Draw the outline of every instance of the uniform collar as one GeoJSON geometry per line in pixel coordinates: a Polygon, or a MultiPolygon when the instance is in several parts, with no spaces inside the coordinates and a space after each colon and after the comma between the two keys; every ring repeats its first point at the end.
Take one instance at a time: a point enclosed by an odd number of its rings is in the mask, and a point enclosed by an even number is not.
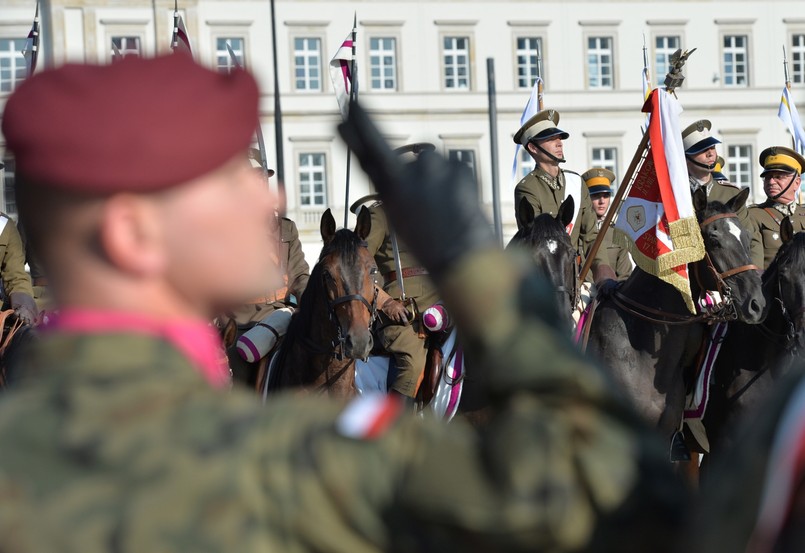
{"type": "Polygon", "coordinates": [[[537,178],[554,190],[559,190],[563,188],[565,183],[564,180],[564,172],[560,168],[558,175],[554,177],[547,173],[538,163],[533,173],[537,178]]]}
{"type": "Polygon", "coordinates": [[[785,204],[776,202],[772,202],[772,207],[778,211],[785,216],[794,216],[797,210],[797,205],[795,201],[789,204],[785,204]]]}
{"type": "Polygon", "coordinates": [[[692,193],[693,193],[700,188],[705,187],[705,191],[708,196],[710,194],[715,183],[715,181],[712,177],[712,175],[708,175],[708,181],[701,181],[692,176],[689,176],[689,181],[692,193]]]}
{"type": "Polygon", "coordinates": [[[62,311],[51,319],[43,331],[65,334],[93,335],[100,336],[106,334],[130,334],[163,339],[172,345],[185,356],[206,380],[213,386],[219,388],[228,384],[230,379],[223,346],[217,333],[212,326],[202,321],[190,320],[161,320],[143,314],[118,311],[108,311],[81,309],[68,309],[62,311]]]}

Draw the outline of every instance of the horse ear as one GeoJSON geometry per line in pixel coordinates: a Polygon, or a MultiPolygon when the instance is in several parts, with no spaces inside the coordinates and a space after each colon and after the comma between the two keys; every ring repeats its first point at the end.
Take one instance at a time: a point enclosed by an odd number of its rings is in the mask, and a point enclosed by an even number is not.
{"type": "Polygon", "coordinates": [[[693,197],[693,202],[694,210],[698,213],[704,212],[707,206],[707,199],[706,192],[704,187],[700,187],[694,192],[693,197]]]}
{"type": "Polygon", "coordinates": [[[362,206],[358,212],[357,223],[354,231],[361,240],[365,240],[371,231],[371,215],[368,208],[362,206]]]}
{"type": "Polygon", "coordinates": [[[572,221],[575,207],[575,202],[573,196],[569,195],[562,203],[559,208],[556,218],[562,225],[565,229],[572,221]]]}
{"type": "Polygon", "coordinates": [[[525,196],[523,196],[520,201],[518,206],[517,217],[521,227],[526,227],[530,225],[535,218],[535,211],[533,206],[525,196]]]}
{"type": "Polygon", "coordinates": [[[322,239],[325,245],[329,243],[334,237],[336,229],[336,223],[329,207],[322,216],[320,228],[322,239]]]}
{"type": "Polygon", "coordinates": [[[736,212],[745,207],[750,191],[748,187],[742,189],[737,195],[727,202],[727,206],[729,207],[732,212],[736,212]]]}
{"type": "Polygon", "coordinates": [[[792,223],[789,217],[787,216],[781,221],[780,232],[780,236],[783,244],[785,244],[792,240],[794,236],[794,231],[792,223]]]}

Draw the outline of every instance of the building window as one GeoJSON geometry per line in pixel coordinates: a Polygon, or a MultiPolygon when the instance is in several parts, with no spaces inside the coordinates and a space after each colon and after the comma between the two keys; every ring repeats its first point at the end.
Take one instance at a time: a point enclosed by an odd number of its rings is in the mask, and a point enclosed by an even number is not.
{"type": "Polygon", "coordinates": [[[138,57],[142,55],[141,46],[141,40],[139,36],[116,36],[111,39],[112,48],[111,51],[112,56],[116,55],[115,48],[123,58],[128,57],[138,57]]]}
{"type": "Polygon", "coordinates": [[[542,42],[540,37],[518,37],[516,40],[516,54],[517,86],[521,89],[531,89],[536,81],[537,77],[541,77],[538,57],[541,56],[542,48],[542,42]]]}
{"type": "Polygon", "coordinates": [[[216,39],[216,68],[218,72],[228,74],[238,65],[245,68],[245,40],[242,38],[236,38],[232,37],[228,38],[221,37],[216,39]],[[236,65],[228,51],[227,44],[231,48],[238,63],[236,65]]]}
{"type": "Polygon", "coordinates": [[[303,153],[299,155],[299,179],[300,205],[303,207],[318,207],[327,205],[326,188],[326,153],[303,153]]]}
{"type": "Polygon", "coordinates": [[[753,162],[752,149],[752,145],[729,145],[727,151],[728,156],[727,165],[727,174],[733,184],[742,187],[751,187],[752,183],[752,168],[753,162]]]}
{"type": "Polygon", "coordinates": [[[397,89],[397,68],[396,39],[393,37],[372,37],[369,42],[370,72],[370,89],[377,91],[393,91],[397,89]]]}
{"type": "Polygon", "coordinates": [[[588,37],[587,42],[588,89],[613,89],[613,39],[610,37],[588,37]]]}
{"type": "Polygon", "coordinates": [[[796,34],[792,36],[791,61],[791,65],[790,78],[793,83],[805,83],[805,34],[796,34]]]}
{"type": "Polygon", "coordinates": [[[22,54],[26,44],[26,39],[11,39],[5,38],[0,40],[0,93],[8,93],[14,90],[25,78],[27,74],[27,67],[25,59],[22,54]]]}
{"type": "MultiPolygon", "coordinates": [[[[618,176],[618,149],[615,147],[593,147],[591,151],[590,167],[596,167],[608,169],[618,176]]],[[[618,182],[617,177],[613,185],[613,190],[617,188],[618,182]]]]}
{"type": "Polygon", "coordinates": [[[13,159],[3,159],[4,168],[2,170],[3,198],[3,206],[2,211],[11,216],[17,217],[17,210],[15,194],[15,163],[13,159]]]}
{"type": "Polygon", "coordinates": [[[460,37],[448,36],[443,39],[443,50],[444,78],[445,88],[451,90],[468,90],[470,87],[470,66],[469,37],[460,37]]]}
{"type": "Polygon", "coordinates": [[[321,38],[294,38],[295,88],[298,91],[322,91],[321,70],[321,38]]]}
{"type": "Polygon", "coordinates": [[[475,182],[478,183],[476,161],[476,152],[472,149],[448,149],[448,159],[452,161],[458,161],[466,164],[471,169],[475,182]]]}
{"type": "Polygon", "coordinates": [[[744,87],[748,86],[748,39],[746,35],[725,35],[723,38],[723,80],[724,86],[737,87],[744,87]]]}
{"type": "Polygon", "coordinates": [[[681,40],[679,36],[655,36],[655,62],[654,66],[655,76],[654,76],[656,85],[660,86],[664,85],[665,78],[670,69],[670,58],[680,47],[681,40]]]}
{"type": "Polygon", "coordinates": [[[523,178],[535,170],[536,165],[535,161],[526,147],[520,147],[518,155],[518,160],[519,170],[517,174],[521,180],[523,178]]]}

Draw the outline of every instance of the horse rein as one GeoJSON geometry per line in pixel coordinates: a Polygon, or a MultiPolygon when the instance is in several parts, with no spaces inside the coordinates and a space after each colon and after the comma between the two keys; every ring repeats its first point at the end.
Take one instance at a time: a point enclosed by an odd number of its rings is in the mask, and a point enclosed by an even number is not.
{"type": "MultiPolygon", "coordinates": [[[[377,300],[379,292],[376,285],[371,303],[362,294],[351,294],[338,297],[328,303],[329,319],[335,326],[337,330],[337,337],[331,344],[331,349],[330,353],[335,356],[338,361],[343,360],[344,354],[346,337],[343,333],[342,328],[335,311],[338,306],[355,301],[361,302],[368,310],[370,317],[368,327],[370,331],[377,317],[377,300]]],[[[329,276],[325,272],[324,279],[329,276]]]]}
{"type": "MultiPolygon", "coordinates": [[[[652,323],[676,326],[686,325],[701,322],[711,322],[736,320],[738,316],[733,297],[731,287],[727,284],[726,279],[750,270],[758,270],[757,266],[751,263],[743,265],[721,272],[717,269],[708,252],[705,252],[704,259],[707,268],[714,279],[716,286],[716,291],[720,294],[724,301],[723,305],[716,311],[711,313],[704,313],[694,316],[669,313],[651,308],[627,297],[616,290],[612,296],[613,301],[621,309],[639,318],[652,323]]],[[[737,214],[733,212],[716,214],[704,219],[699,225],[700,229],[704,229],[708,225],[718,220],[730,218],[738,219],[737,214]]],[[[700,288],[705,289],[699,273],[698,264],[696,264],[693,271],[700,288]]]]}

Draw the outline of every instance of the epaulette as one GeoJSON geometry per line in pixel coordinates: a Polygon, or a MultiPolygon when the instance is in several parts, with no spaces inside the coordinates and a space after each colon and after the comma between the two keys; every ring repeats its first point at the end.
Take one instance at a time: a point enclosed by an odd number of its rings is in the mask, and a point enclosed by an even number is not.
{"type": "Polygon", "coordinates": [[[719,184],[725,186],[731,187],[740,190],[740,187],[734,184],[733,184],[727,180],[723,181],[718,180],[714,182],[716,183],[714,184],[719,184]]]}

